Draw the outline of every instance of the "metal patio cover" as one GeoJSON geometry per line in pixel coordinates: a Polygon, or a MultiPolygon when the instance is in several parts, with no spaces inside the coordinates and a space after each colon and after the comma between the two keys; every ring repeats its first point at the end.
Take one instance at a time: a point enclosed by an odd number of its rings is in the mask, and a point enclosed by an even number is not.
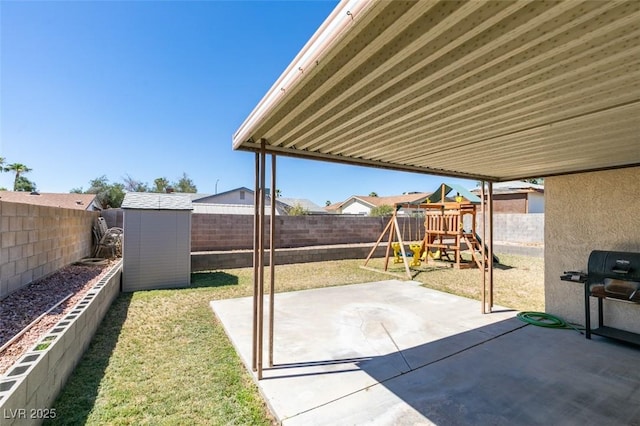
{"type": "Polygon", "coordinates": [[[256,151],[263,139],[269,153],[491,181],[498,181],[640,165],[640,1],[410,1],[348,1],[339,4],[233,136],[233,149],[256,151]]]}

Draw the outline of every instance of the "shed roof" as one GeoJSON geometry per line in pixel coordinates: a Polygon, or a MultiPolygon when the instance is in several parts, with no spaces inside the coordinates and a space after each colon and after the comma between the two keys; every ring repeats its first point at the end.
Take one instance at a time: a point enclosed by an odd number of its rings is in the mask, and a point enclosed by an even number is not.
{"type": "Polygon", "coordinates": [[[164,210],[193,210],[191,198],[189,194],[175,193],[166,194],[160,193],[152,193],[130,192],[125,195],[121,208],[126,209],[164,210]]]}
{"type": "Polygon", "coordinates": [[[640,1],[600,2],[581,0],[562,2],[524,1],[424,2],[342,0],[232,137],[234,149],[257,151],[263,140],[269,153],[482,180],[502,181],[640,165],[640,44],[640,1]]]}

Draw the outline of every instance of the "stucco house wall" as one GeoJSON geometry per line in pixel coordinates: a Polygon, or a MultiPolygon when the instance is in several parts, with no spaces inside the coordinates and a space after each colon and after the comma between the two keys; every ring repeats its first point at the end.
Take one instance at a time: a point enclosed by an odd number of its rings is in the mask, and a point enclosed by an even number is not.
{"type": "Polygon", "coordinates": [[[353,214],[368,215],[371,210],[371,206],[364,205],[364,204],[356,199],[351,199],[338,211],[342,214],[353,214]]]}
{"type": "MultiPolygon", "coordinates": [[[[587,271],[588,256],[593,249],[640,252],[640,167],[545,178],[545,293],[546,311],[576,323],[584,324],[584,288],[582,284],[563,281],[559,278],[563,272],[572,270],[587,271]]],[[[605,301],[604,314],[607,325],[640,334],[640,304],[632,304],[614,301],[605,301]]],[[[595,301],[591,301],[592,315],[596,315],[595,301]]],[[[593,320],[598,316],[592,316],[592,327],[597,325],[593,320]]]]}
{"type": "Polygon", "coordinates": [[[254,201],[254,192],[246,188],[239,188],[233,190],[218,194],[196,200],[196,202],[205,203],[229,204],[244,205],[253,205],[254,201]]]}

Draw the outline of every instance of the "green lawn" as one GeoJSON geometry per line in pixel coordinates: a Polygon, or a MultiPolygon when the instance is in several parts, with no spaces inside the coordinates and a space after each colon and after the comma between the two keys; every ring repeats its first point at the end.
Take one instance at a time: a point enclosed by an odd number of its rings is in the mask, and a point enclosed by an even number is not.
{"type": "MultiPolygon", "coordinates": [[[[193,274],[191,289],[163,290],[123,294],[114,302],[87,351],[55,404],[57,417],[53,424],[111,424],[115,425],[202,424],[272,424],[273,420],[255,386],[209,306],[211,300],[252,295],[252,267],[232,270],[193,274]]],[[[359,268],[363,260],[345,260],[341,261],[277,266],[276,271],[277,292],[385,280],[388,276],[359,268]]],[[[543,309],[541,259],[510,256],[501,260],[514,267],[496,270],[496,303],[524,310],[539,310],[543,309]],[[510,303],[514,289],[522,290],[527,302],[510,303]],[[512,290],[504,290],[505,285],[512,290]]],[[[436,269],[419,273],[415,278],[433,288],[479,298],[479,270],[436,269]]],[[[372,266],[382,267],[382,260],[373,260],[372,266]]]]}

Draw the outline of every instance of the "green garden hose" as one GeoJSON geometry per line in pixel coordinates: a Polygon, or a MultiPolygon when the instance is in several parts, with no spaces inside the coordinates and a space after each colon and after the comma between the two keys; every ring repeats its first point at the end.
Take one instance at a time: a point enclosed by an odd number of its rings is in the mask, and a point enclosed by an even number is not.
{"type": "Polygon", "coordinates": [[[574,325],[565,321],[561,318],[548,313],[525,311],[517,314],[517,318],[526,323],[541,327],[567,329],[573,329],[582,334],[582,332],[574,325]]]}

